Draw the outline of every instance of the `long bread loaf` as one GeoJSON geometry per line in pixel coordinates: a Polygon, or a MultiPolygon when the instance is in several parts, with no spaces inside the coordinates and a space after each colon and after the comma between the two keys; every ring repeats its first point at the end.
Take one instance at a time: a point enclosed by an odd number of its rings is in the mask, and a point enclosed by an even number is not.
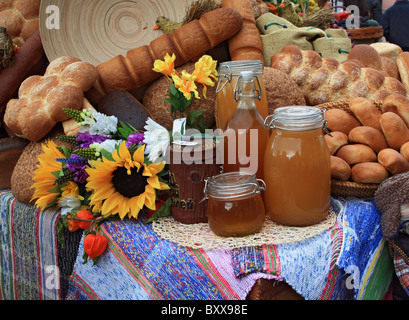
{"type": "Polygon", "coordinates": [[[140,87],[160,77],[162,75],[152,70],[155,59],[163,59],[166,54],[176,54],[175,67],[180,66],[193,59],[198,57],[233,35],[241,29],[243,22],[243,18],[236,10],[229,8],[218,8],[202,15],[202,17],[184,25],[171,34],[165,34],[152,41],[149,45],[142,46],[127,52],[126,57],[119,55],[97,66],[98,78],[93,87],[88,91],[87,96],[91,103],[95,105],[99,103],[103,96],[107,93],[116,90],[129,91],[140,87]]]}

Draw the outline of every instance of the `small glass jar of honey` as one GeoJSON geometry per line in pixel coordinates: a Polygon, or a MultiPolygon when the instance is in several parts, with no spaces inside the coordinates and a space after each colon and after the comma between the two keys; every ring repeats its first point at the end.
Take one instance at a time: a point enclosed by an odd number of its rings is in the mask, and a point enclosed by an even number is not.
{"type": "Polygon", "coordinates": [[[204,193],[206,198],[208,199],[207,212],[209,227],[216,235],[226,237],[236,237],[243,236],[255,233],[263,226],[265,219],[265,209],[263,201],[260,194],[262,190],[266,189],[264,181],[256,178],[255,174],[242,173],[238,172],[230,172],[214,176],[205,180],[205,186],[204,193]]]}
{"type": "Polygon", "coordinates": [[[265,119],[265,125],[270,127],[271,131],[270,137],[266,147],[264,158],[264,174],[263,178],[267,186],[267,190],[264,194],[264,202],[267,216],[276,223],[299,227],[312,225],[318,223],[328,214],[331,192],[331,181],[330,154],[324,138],[324,132],[326,128],[325,111],[315,107],[299,106],[290,106],[275,109],[274,114],[265,119]]]}

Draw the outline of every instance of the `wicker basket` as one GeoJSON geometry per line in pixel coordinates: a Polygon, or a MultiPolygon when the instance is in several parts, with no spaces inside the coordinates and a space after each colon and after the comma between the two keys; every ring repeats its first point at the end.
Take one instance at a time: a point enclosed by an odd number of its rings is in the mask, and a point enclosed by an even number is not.
{"type": "MultiPolygon", "coordinates": [[[[338,197],[349,197],[366,198],[370,198],[374,197],[375,193],[379,186],[379,184],[367,184],[359,183],[351,181],[342,181],[333,179],[331,182],[331,195],[338,197]]],[[[347,112],[355,117],[349,107],[349,100],[342,100],[340,101],[330,102],[315,106],[325,110],[333,109],[339,109],[343,110],[347,112]]],[[[382,102],[381,100],[371,100],[379,110],[381,110],[382,102]]]]}
{"type": "Polygon", "coordinates": [[[382,26],[375,26],[373,27],[366,27],[354,29],[346,29],[346,31],[350,33],[351,37],[355,40],[374,39],[381,38],[383,35],[383,30],[382,26]]]}

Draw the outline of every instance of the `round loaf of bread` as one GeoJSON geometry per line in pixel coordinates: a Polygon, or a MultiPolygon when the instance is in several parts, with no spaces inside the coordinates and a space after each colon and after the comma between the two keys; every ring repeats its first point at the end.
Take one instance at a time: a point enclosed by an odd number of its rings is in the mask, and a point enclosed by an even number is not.
{"type": "Polygon", "coordinates": [[[330,155],[331,173],[331,178],[334,179],[344,181],[350,180],[349,179],[351,175],[351,166],[342,159],[338,157],[330,155]]]}
{"type": "Polygon", "coordinates": [[[352,129],[348,136],[348,140],[352,143],[362,144],[366,145],[370,147],[377,153],[383,149],[388,148],[388,144],[383,133],[375,128],[368,126],[360,126],[352,129]]]}
{"type": "Polygon", "coordinates": [[[403,95],[399,94],[392,94],[388,96],[383,100],[382,108],[382,112],[384,113],[389,112],[393,112],[397,114],[404,120],[405,124],[409,127],[409,98],[403,95]]]}
{"type": "Polygon", "coordinates": [[[337,131],[333,131],[335,132],[331,132],[331,136],[329,135],[325,135],[324,138],[330,152],[330,155],[334,155],[338,150],[338,149],[347,144],[348,144],[348,137],[345,133],[337,131]]]}
{"type": "Polygon", "coordinates": [[[400,116],[393,112],[387,112],[383,113],[380,119],[380,123],[382,128],[382,131],[390,148],[392,148],[399,151],[401,147],[405,142],[409,141],[409,130],[405,123],[400,116]]]}
{"type": "Polygon", "coordinates": [[[388,171],[380,163],[376,162],[366,162],[360,163],[354,165],[351,169],[351,178],[354,182],[361,183],[369,183],[378,184],[387,179],[389,175],[388,171]]]}
{"type": "Polygon", "coordinates": [[[363,144],[349,144],[340,148],[336,154],[336,156],[340,157],[350,165],[352,165],[363,162],[370,162],[377,161],[377,156],[374,150],[368,146],[363,144]]]}
{"type": "Polygon", "coordinates": [[[326,111],[327,127],[330,131],[339,131],[345,133],[347,136],[351,130],[355,127],[362,125],[356,118],[347,112],[343,110],[334,108],[335,109],[330,109],[326,111]]]}
{"type": "Polygon", "coordinates": [[[409,161],[409,142],[407,142],[403,144],[400,149],[400,153],[405,157],[405,159],[409,161]]]}
{"type": "Polygon", "coordinates": [[[9,137],[0,139],[0,169],[1,167],[0,176],[0,189],[7,189],[11,187],[11,179],[12,173],[17,162],[25,148],[30,141],[16,137],[9,137]]]}
{"type": "Polygon", "coordinates": [[[382,71],[382,64],[381,57],[375,48],[372,47],[366,44],[358,44],[353,47],[350,51],[348,55],[348,60],[353,60],[358,62],[364,66],[365,67],[367,67],[382,71]]]}
{"type": "Polygon", "coordinates": [[[379,54],[382,57],[387,57],[392,59],[396,61],[399,54],[403,52],[401,48],[398,45],[387,42],[376,42],[369,45],[374,48],[379,54]]]}
{"type": "Polygon", "coordinates": [[[397,174],[409,171],[409,161],[399,152],[394,149],[389,148],[382,150],[378,155],[378,162],[384,166],[392,175],[397,174]]]}
{"type": "Polygon", "coordinates": [[[377,108],[373,102],[365,98],[359,97],[352,99],[349,103],[349,107],[350,109],[363,126],[369,126],[379,130],[382,130],[379,122],[381,115],[381,111],[377,108]]]}

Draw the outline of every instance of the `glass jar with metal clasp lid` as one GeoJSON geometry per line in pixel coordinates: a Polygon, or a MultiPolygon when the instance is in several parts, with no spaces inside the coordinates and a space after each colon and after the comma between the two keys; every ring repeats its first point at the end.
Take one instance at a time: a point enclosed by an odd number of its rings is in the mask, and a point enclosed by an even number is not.
{"type": "Polygon", "coordinates": [[[207,211],[208,221],[210,229],[217,235],[227,237],[235,237],[248,235],[256,232],[263,226],[265,219],[265,209],[263,201],[260,194],[262,190],[266,189],[264,181],[256,178],[255,174],[244,173],[240,172],[230,172],[214,176],[205,180],[205,186],[204,190],[205,198],[208,198],[207,211]]]}
{"type": "Polygon", "coordinates": [[[263,76],[263,63],[259,60],[244,60],[242,61],[229,61],[220,63],[218,71],[218,82],[216,90],[216,124],[218,128],[225,130],[228,121],[233,115],[237,108],[238,102],[237,88],[238,84],[238,80],[242,71],[252,71],[254,75],[256,88],[256,97],[255,101],[258,110],[263,119],[268,116],[268,107],[266,94],[262,74],[263,76]]]}
{"type": "Polygon", "coordinates": [[[331,184],[330,154],[324,138],[324,131],[328,132],[326,128],[325,110],[314,107],[302,106],[278,107],[272,115],[265,118],[265,125],[271,129],[270,137],[265,150],[264,167],[264,179],[268,189],[264,194],[264,200],[267,216],[276,223],[294,226],[308,226],[320,222],[327,214],[330,206],[331,184]]]}

